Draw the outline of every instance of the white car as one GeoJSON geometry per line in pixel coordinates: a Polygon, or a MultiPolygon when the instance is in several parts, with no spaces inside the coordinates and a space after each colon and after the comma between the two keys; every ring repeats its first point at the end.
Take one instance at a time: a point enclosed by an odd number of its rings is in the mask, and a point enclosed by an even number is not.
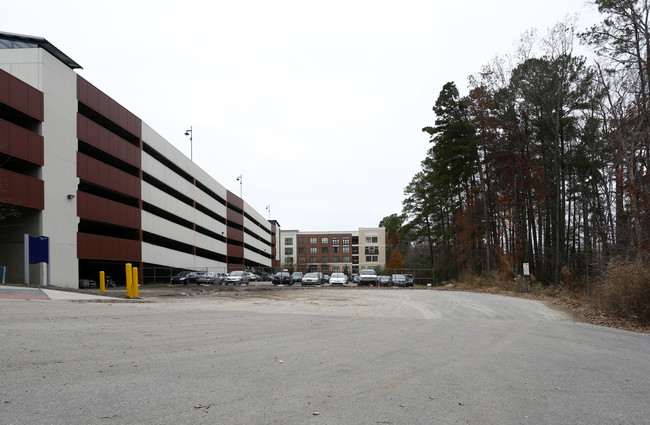
{"type": "Polygon", "coordinates": [[[301,280],[302,285],[314,284],[318,285],[321,284],[321,277],[319,273],[306,273],[302,278],[302,282],[301,280]]]}
{"type": "Polygon", "coordinates": [[[330,276],[329,280],[329,284],[332,285],[347,285],[348,280],[347,276],[343,273],[334,273],[330,276]]]}

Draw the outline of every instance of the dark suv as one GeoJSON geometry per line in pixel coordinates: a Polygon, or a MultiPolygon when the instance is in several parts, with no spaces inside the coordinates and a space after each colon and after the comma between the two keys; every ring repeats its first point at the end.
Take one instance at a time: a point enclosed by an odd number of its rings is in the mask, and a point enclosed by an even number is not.
{"type": "Polygon", "coordinates": [[[291,280],[292,284],[299,283],[303,282],[302,281],[303,273],[301,272],[294,272],[291,276],[291,280]]]}

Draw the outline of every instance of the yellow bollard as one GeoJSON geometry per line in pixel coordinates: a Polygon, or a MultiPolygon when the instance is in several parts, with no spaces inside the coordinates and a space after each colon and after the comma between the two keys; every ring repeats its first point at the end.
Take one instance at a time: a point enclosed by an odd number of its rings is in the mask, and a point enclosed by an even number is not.
{"type": "Polygon", "coordinates": [[[133,266],[132,271],[133,276],[132,287],[132,291],[134,298],[139,298],[139,294],[138,273],[138,268],[133,266]]]}
{"type": "Polygon", "coordinates": [[[105,273],[104,271],[100,271],[99,275],[100,287],[100,292],[105,292],[105,273]]]}
{"type": "Polygon", "coordinates": [[[132,287],[132,279],[133,275],[132,274],[132,267],[131,263],[127,263],[126,266],[126,284],[127,296],[132,299],[133,298],[132,287]]]}

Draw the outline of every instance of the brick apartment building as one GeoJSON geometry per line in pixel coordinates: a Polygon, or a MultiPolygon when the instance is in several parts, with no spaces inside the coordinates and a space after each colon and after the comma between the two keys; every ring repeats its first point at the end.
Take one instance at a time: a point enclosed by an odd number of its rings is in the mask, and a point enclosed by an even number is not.
{"type": "Polygon", "coordinates": [[[281,230],[280,235],[279,251],[283,268],[306,272],[317,271],[327,274],[348,270],[351,274],[357,274],[362,270],[379,266],[385,267],[386,261],[386,255],[385,228],[360,228],[356,231],[328,232],[303,232],[296,230],[281,230]]]}

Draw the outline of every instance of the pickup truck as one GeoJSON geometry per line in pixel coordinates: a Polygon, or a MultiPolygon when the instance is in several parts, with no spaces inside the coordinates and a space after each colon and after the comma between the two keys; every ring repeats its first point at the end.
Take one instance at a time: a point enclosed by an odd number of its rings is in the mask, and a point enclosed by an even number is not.
{"type": "Polygon", "coordinates": [[[378,275],[376,274],[375,270],[369,269],[361,270],[360,274],[358,277],[358,286],[363,286],[368,285],[377,286],[379,281],[378,275]]]}

